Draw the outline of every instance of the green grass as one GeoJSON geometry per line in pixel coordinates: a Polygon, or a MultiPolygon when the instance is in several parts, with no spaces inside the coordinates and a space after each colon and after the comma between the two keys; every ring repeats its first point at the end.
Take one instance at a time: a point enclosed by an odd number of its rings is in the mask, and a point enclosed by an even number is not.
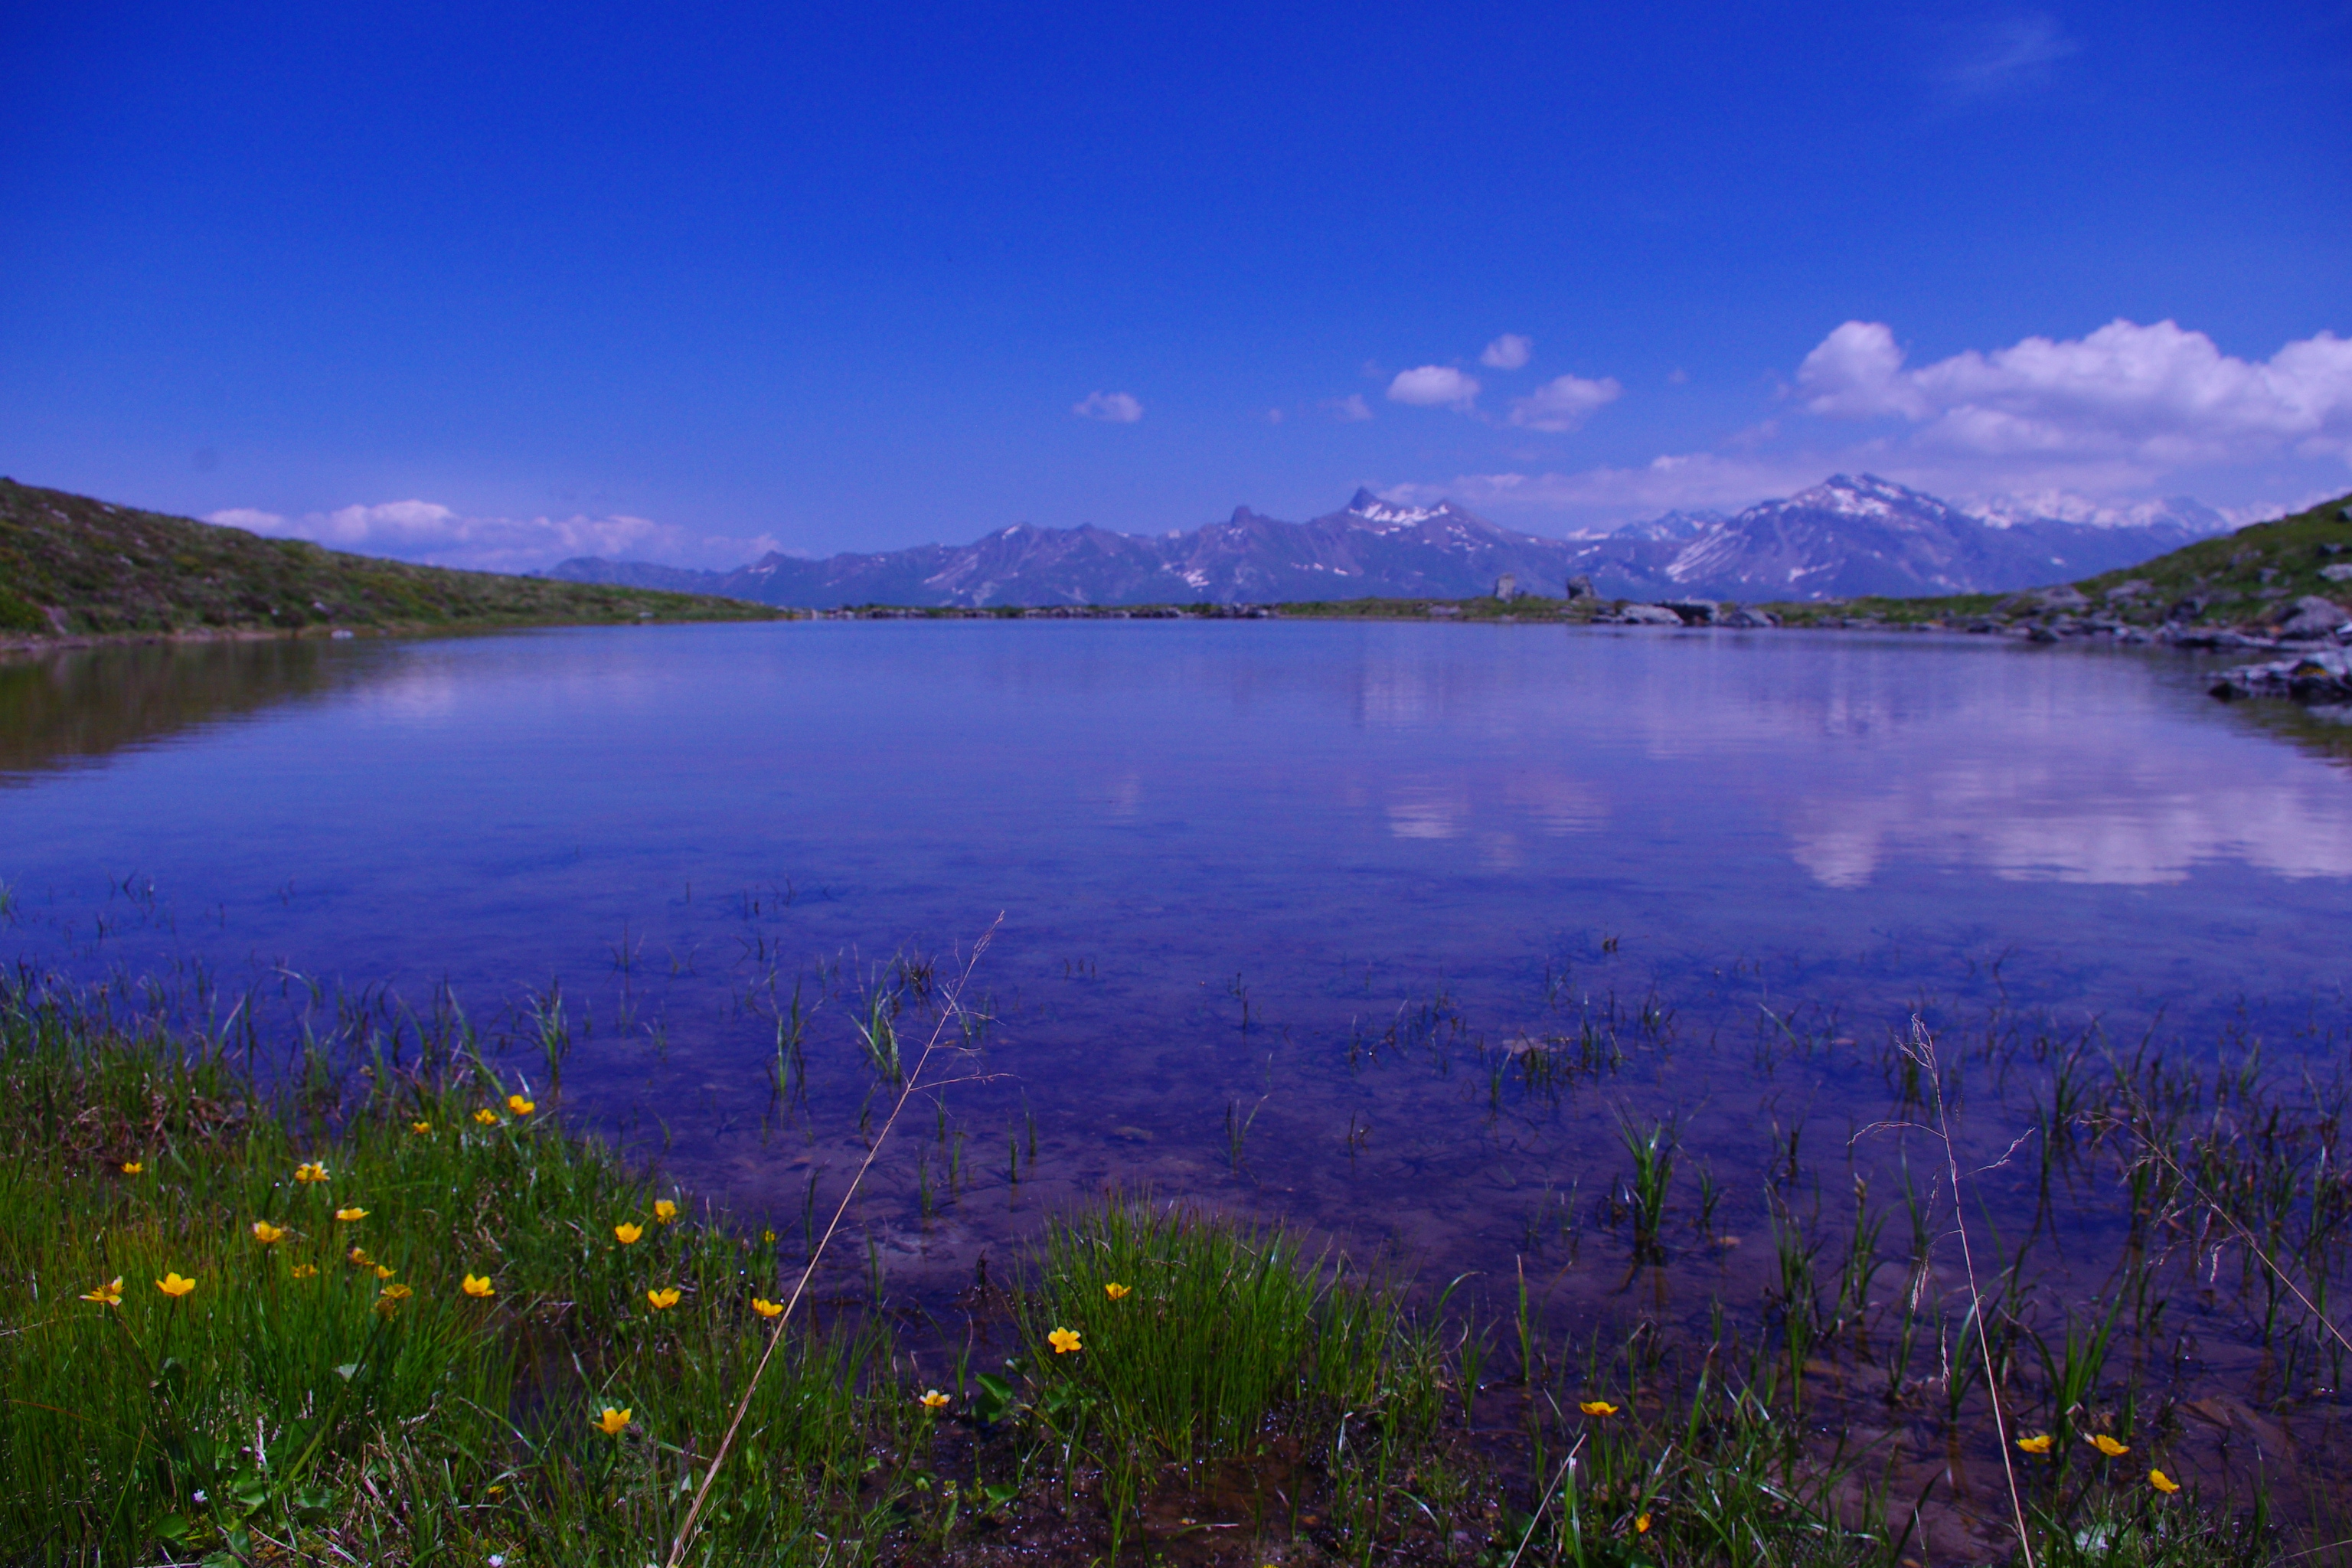
{"type": "Polygon", "coordinates": [[[0,480],[0,637],[37,642],[50,637],[203,632],[299,632],[308,628],[446,629],[498,626],[768,619],[785,614],[767,606],[719,598],[419,566],[334,552],[304,541],[268,539],[237,529],[110,505],[89,498],[0,480]]]}
{"type": "MultiPolygon", "coordinates": [[[[448,1023],[400,1042],[344,1036],[255,1072],[256,1033],[197,1037],[0,980],[0,1561],[89,1564],[318,1562],[643,1564],[662,1562],[773,1328],[752,1303],[784,1299],[792,1276],[771,1237],[703,1215],[609,1148],[562,1127],[562,1107],[448,1023]]],[[[898,1331],[838,1292],[829,1319],[791,1321],[686,1556],[693,1563],[1137,1563],[1758,1565],[1885,1564],[1925,1555],[1871,1440],[1843,1437],[1813,1362],[1827,1347],[1811,1251],[1800,1247],[1786,1296],[1813,1338],[1715,1331],[1695,1343],[1646,1324],[1564,1366],[1521,1292],[1516,1367],[1490,1378],[1487,1326],[1407,1310],[1400,1291],[1287,1235],[1184,1205],[1109,1197],[1057,1217],[976,1324],[1000,1347],[984,1360],[967,1340],[929,1406],[898,1331]]],[[[2118,1391],[2106,1333],[2145,1309],[2123,1291],[2098,1322],[2061,1321],[2041,1369],[2000,1352],[2012,1417],[2065,1442],[2022,1470],[2038,1563],[2276,1563],[2279,1534],[2233,1500],[2151,1490],[2145,1467],[2172,1462],[2161,1419],[2118,1391]],[[2132,1457],[2100,1459],[2069,1424],[2075,1408],[2112,1411],[2132,1457]]],[[[2239,1077],[2228,1089],[2260,1136],[2230,1136],[2195,1081],[2150,1063],[2116,1080],[2137,1141],[2174,1151],[2146,1196],[2161,1220],[2193,1180],[2227,1194],[2232,1220],[2297,1258],[2334,1246],[2345,1219],[2300,1175],[2319,1155],[2239,1077]]],[[[1665,1131],[1625,1123],[1632,1158],[1653,1156],[1664,1210],[1665,1131]]],[[[1948,1426],[1953,1444],[1972,1443],[1982,1378],[1948,1426]]]]}
{"type": "MultiPolygon", "coordinates": [[[[680,1521],[679,1482],[718,1433],[767,1331],[750,1301],[776,1287],[773,1250],[719,1227],[656,1218],[655,1190],[601,1146],[504,1108],[512,1086],[462,1052],[421,1071],[321,1076],[266,1097],[223,1047],[134,1034],[15,993],[0,1019],[0,1199],[11,1219],[0,1238],[0,1560],[122,1563],[223,1551],[248,1562],[268,1547],[331,1542],[370,1563],[422,1562],[449,1551],[530,1561],[643,1564],[680,1521]],[[633,1414],[618,1438],[593,1424],[608,1405],[633,1414]],[[82,1299],[120,1277],[119,1306],[82,1299]],[[679,1303],[656,1311],[646,1291],[673,1286],[679,1303]],[[174,1272],[196,1284],[177,1299],[157,1288],[174,1272]],[[255,1239],[257,1220],[286,1230],[272,1246],[255,1239]],[[464,1292],[467,1274],[491,1281],[488,1300],[464,1292]],[[643,1226],[635,1246],[615,1239],[621,1222],[643,1226]],[[324,1166],[326,1181],[296,1180],[304,1163],[324,1166]]],[[[824,1557],[814,1533],[875,1536],[903,1488],[866,1463],[915,1421],[883,1375],[887,1341],[870,1331],[797,1334],[763,1389],[705,1522],[708,1543],[785,1563],[824,1557]]]]}

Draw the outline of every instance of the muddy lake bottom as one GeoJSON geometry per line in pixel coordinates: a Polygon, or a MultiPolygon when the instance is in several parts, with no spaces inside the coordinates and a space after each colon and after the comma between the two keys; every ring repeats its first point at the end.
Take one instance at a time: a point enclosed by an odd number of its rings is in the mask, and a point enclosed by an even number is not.
{"type": "Polygon", "coordinates": [[[892,1068],[942,1042],[821,1274],[827,1311],[889,1314],[920,1378],[972,1374],[1009,1351],[980,1282],[1021,1269],[1045,1218],[1109,1191],[1290,1227],[1354,1273],[1395,1282],[1465,1348],[1472,1439],[1533,1474],[1562,1452],[1593,1389],[1667,1410],[1696,1377],[1768,1377],[1817,1452],[1911,1525],[1921,1562],[1997,1557],[2008,1499],[1988,1385],[2017,1433],[2054,1435],[2052,1457],[2015,1456],[2028,1487],[2164,1472],[2217,1503],[2269,1507],[2313,1544],[2344,1536],[2346,1255],[2344,930],[2352,822],[2342,763],[2203,689],[2203,667],[2182,655],[1895,637],[1376,626],[831,623],[549,633],[445,641],[106,649],[0,668],[0,931],[18,963],[199,1027],[246,1019],[268,1054],[299,1039],[408,1051],[466,1023],[572,1126],[616,1137],[797,1265],[895,1098],[892,1068]]]}

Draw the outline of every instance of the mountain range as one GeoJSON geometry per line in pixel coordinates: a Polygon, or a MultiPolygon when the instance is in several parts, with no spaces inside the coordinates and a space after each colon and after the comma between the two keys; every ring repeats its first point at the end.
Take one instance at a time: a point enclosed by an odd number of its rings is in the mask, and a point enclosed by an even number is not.
{"type": "Polygon", "coordinates": [[[1834,477],[1802,492],[1729,514],[1674,512],[1591,536],[1552,539],[1501,527],[1444,500],[1429,507],[1401,505],[1360,489],[1344,509],[1301,523],[1275,520],[1241,507],[1226,521],[1158,536],[1014,524],[963,546],[937,545],[810,559],[773,552],[730,573],[589,557],[563,561],[549,575],[572,582],[716,595],[782,606],[965,606],[1300,602],[1379,597],[1467,598],[1489,593],[1508,574],[1522,592],[1560,596],[1570,576],[1587,576],[1605,598],[1702,597],[1750,603],[2006,591],[2077,578],[2133,564],[2227,527],[2221,516],[2191,500],[2175,500],[2144,520],[2109,527],[2035,516],[1990,519],[1866,473],[1834,477]]]}

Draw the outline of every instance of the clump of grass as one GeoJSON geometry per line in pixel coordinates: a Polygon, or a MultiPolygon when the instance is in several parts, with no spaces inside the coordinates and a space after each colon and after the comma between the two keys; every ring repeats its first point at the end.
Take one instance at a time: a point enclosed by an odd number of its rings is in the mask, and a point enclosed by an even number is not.
{"type": "MultiPolygon", "coordinates": [[[[685,1218],[608,1150],[552,1126],[553,1107],[464,1050],[417,1068],[262,1087],[220,1045],[127,1030],[68,1003],[14,988],[0,997],[0,1560],[71,1563],[344,1555],[394,1565],[446,1554],[636,1565],[685,1510],[678,1484],[721,1427],[764,1337],[754,1299],[773,1291],[773,1253],[685,1218]]],[[[887,1373],[888,1343],[870,1329],[799,1334],[769,1383],[709,1521],[715,1547],[784,1563],[822,1559],[824,1537],[873,1539],[902,1489],[865,1462],[912,1419],[887,1373]]]]}
{"type": "Polygon", "coordinates": [[[1324,1456],[1323,1473],[1344,1504],[1351,1485],[1358,1492],[1339,1528],[1360,1542],[1378,1538],[1384,1527],[1388,1488],[1434,1439],[1445,1400],[1444,1359],[1434,1339],[1410,1321],[1391,1292],[1349,1276],[1343,1261],[1306,1256],[1293,1238],[1183,1208],[1114,1201],[1053,1223],[1044,1241],[1040,1279],[1020,1306],[1038,1418],[1068,1449],[1087,1451],[1102,1468],[1115,1542],[1150,1472],[1166,1464],[1188,1472],[1222,1459],[1259,1458],[1272,1451],[1324,1456]]]}

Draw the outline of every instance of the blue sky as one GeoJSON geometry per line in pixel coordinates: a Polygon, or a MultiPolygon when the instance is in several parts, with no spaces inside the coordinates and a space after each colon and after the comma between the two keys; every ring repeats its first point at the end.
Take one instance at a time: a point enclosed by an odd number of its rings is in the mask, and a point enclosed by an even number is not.
{"type": "Polygon", "coordinates": [[[1549,534],[1680,506],[1731,507],[1858,468],[1966,500],[2021,495],[2079,511],[2182,493],[2251,510],[2352,487],[2352,5],[1795,6],[1178,7],[12,7],[10,129],[0,140],[0,469],[20,479],[416,557],[527,567],[584,550],[721,565],[772,545],[814,552],[968,539],[1011,521],[1155,531],[1198,526],[1242,504],[1291,518],[1331,510],[1360,483],[1407,499],[1451,495],[1497,520],[1549,534]]]}

